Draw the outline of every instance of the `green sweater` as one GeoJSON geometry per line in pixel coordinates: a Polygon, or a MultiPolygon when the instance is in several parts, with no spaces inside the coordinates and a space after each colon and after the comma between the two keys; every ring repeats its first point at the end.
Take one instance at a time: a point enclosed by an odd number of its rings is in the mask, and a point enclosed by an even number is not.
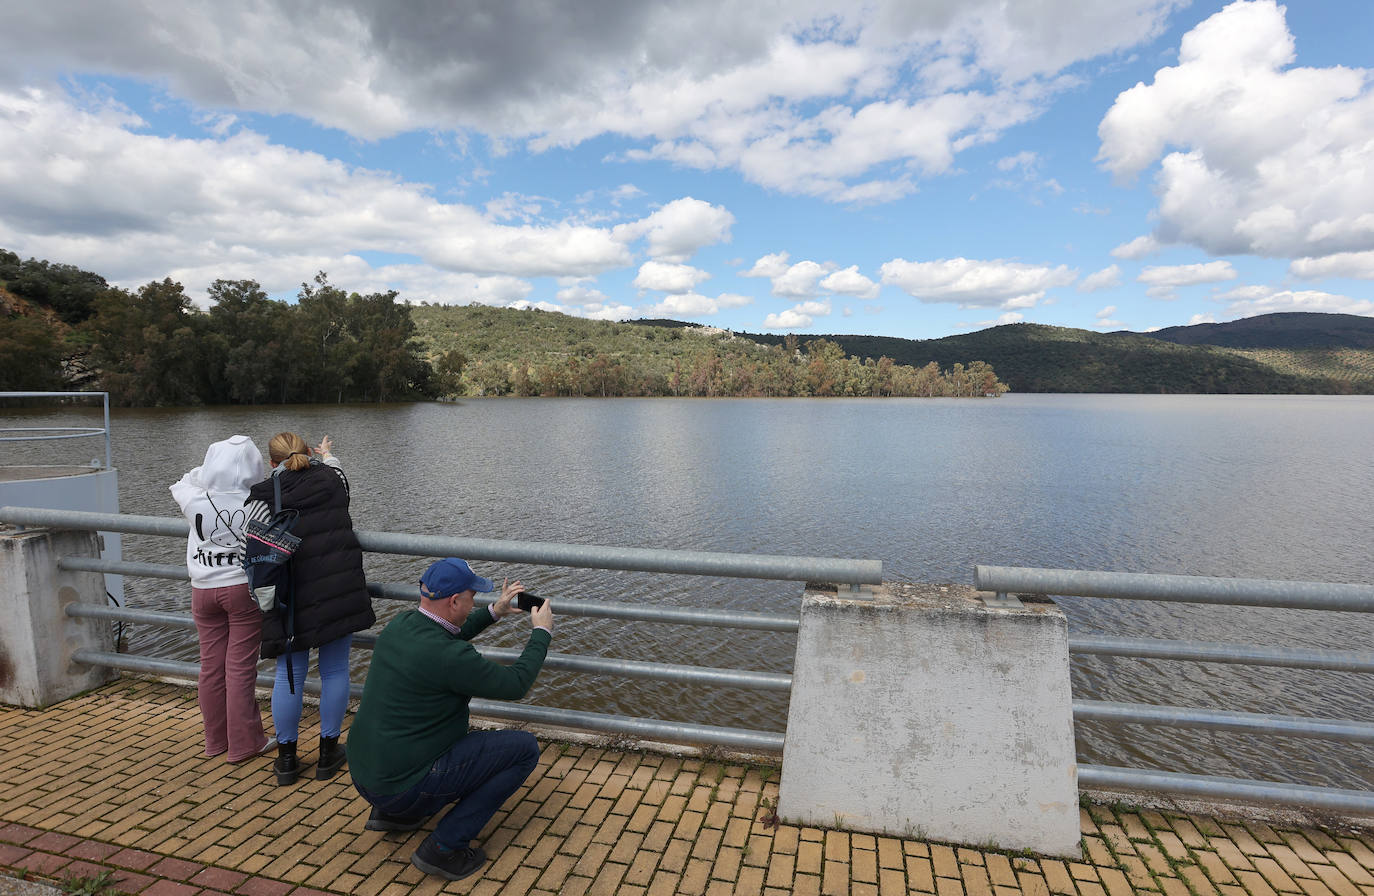
{"type": "Polygon", "coordinates": [[[474,609],[456,637],[417,610],[405,611],[390,622],[379,636],[372,656],[360,706],[349,729],[347,752],[350,772],[357,783],[379,796],[403,793],[421,780],[435,761],[468,734],[469,726],[469,699],[474,697],[517,701],[529,691],[543,663],[552,636],[542,629],[534,629],[520,658],[509,667],[484,659],[468,641],[495,621],[488,608],[474,609]]]}

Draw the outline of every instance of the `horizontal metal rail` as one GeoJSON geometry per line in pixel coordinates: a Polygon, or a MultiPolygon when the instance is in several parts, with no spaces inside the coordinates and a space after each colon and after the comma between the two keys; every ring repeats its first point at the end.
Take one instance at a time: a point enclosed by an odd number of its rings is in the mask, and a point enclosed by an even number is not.
{"type": "Polygon", "coordinates": [[[1374,672],[1374,651],[1352,651],[1299,648],[1279,648],[1233,643],[1128,638],[1108,636],[1070,636],[1068,640],[1070,653],[1082,655],[1102,655],[1239,664],[1349,672],[1374,672]]]}
{"type": "Polygon", "coordinates": [[[1121,722],[1300,737],[1367,743],[1374,743],[1374,724],[1345,720],[1214,710],[1147,704],[1076,700],[1071,704],[1075,722],[1085,721],[1121,722]]]}
{"type": "MultiPolygon", "coordinates": [[[[360,544],[365,551],[434,557],[457,556],[472,559],[541,565],[729,577],[856,584],[881,584],[883,563],[877,560],[742,554],[509,541],[382,532],[357,531],[360,544]]],[[[189,524],[183,519],[9,506],[0,508],[0,522],[21,525],[46,526],[165,536],[187,535],[189,524]]]]}
{"type": "Polygon", "coordinates": [[[1158,792],[1216,800],[1234,800],[1261,804],[1298,805],[1323,810],[1364,815],[1374,813],[1374,793],[1315,786],[1092,765],[1079,765],[1078,782],[1081,788],[1158,792]]]}
{"type": "Polygon", "coordinates": [[[28,432],[67,433],[62,435],[24,435],[8,437],[0,437],[0,441],[40,441],[105,435],[105,459],[104,470],[112,469],[112,454],[109,397],[109,392],[85,392],[73,391],[53,392],[8,391],[0,393],[0,399],[15,398],[101,398],[103,408],[103,428],[63,427],[0,428],[0,432],[28,432]]]}
{"type": "MultiPolygon", "coordinates": [[[[548,652],[542,668],[630,678],[667,681],[675,683],[789,692],[792,684],[791,674],[638,661],[553,652],[548,652]]],[[[66,607],[67,616],[104,619],[169,628],[195,630],[194,620],[187,615],[124,608],[72,603],[66,607]]],[[[521,654],[521,650],[474,645],[480,654],[497,661],[514,662],[521,654]]],[[[376,645],[377,635],[358,633],[353,636],[353,646],[369,649],[376,645]]]]}
{"type": "Polygon", "coordinates": [[[975,569],[975,587],[980,590],[1004,593],[1043,594],[1279,608],[1374,612],[1374,586],[1369,585],[1148,574],[991,566],[977,565],[975,569]]]}
{"type": "MultiPolygon", "coordinates": [[[[703,744],[755,752],[775,754],[782,751],[783,737],[781,733],[629,717],[621,715],[565,710],[529,704],[472,699],[469,708],[474,715],[530,724],[581,729],[644,739],[654,739],[677,743],[703,744]]],[[[198,678],[199,666],[194,663],[88,650],[76,650],[72,658],[78,662],[149,674],[193,680],[198,678]]],[[[319,695],[319,682],[308,678],[302,688],[309,693],[319,695]]],[[[270,688],[274,682],[273,676],[260,673],[256,680],[260,686],[270,688]]],[[[362,686],[350,684],[350,696],[361,698],[362,686]]]]}
{"type": "MultiPolygon", "coordinates": [[[[786,614],[771,614],[729,610],[665,607],[646,604],[624,604],[549,596],[554,599],[558,614],[572,616],[689,625],[787,633],[796,633],[799,629],[799,616],[786,614]]],[[[59,569],[110,573],[185,581],[189,580],[184,564],[176,566],[105,560],[99,558],[67,556],[58,559],[59,569]]],[[[368,590],[373,596],[396,600],[415,602],[418,598],[418,586],[384,583],[368,583],[368,590]]],[[[489,605],[495,599],[484,595],[475,600],[478,605],[489,605]]],[[[116,615],[109,615],[114,619],[123,618],[116,615]]]]}

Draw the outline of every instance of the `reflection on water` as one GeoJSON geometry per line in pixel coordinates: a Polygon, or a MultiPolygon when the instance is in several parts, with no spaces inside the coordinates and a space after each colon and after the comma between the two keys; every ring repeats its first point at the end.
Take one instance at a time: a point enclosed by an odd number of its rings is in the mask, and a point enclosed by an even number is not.
{"type": "MultiPolygon", "coordinates": [[[[271,433],[291,428],[312,441],[328,432],[352,482],[354,522],[361,529],[556,542],[882,559],[888,580],[971,582],[975,563],[1287,579],[1374,583],[1374,525],[1367,507],[1374,476],[1374,399],[1365,397],[1009,395],[997,400],[479,400],[455,404],[115,411],[113,426],[123,512],[175,516],[167,486],[202,458],[207,443],[243,431],[264,446],[271,433]]],[[[1374,721],[1370,676],[1084,656],[1072,668],[1075,696],[1374,721]]],[[[1087,762],[1374,788],[1374,760],[1368,747],[1097,723],[1078,726],[1080,756],[1087,762]]],[[[1061,600],[1074,632],[1353,649],[1374,643],[1371,616],[1068,598],[1061,600]]],[[[796,639],[780,635],[563,617],[558,620],[554,649],[567,652],[772,671],[789,671],[796,639]]],[[[785,725],[786,696],[544,672],[531,700],[591,710],[775,730],[785,725]]],[[[520,577],[532,590],[558,597],[794,612],[801,588],[794,584],[478,563],[483,575],[520,577]]],[[[127,583],[129,603],[189,609],[189,586],[135,579],[127,583]]],[[[3,445],[5,463],[84,461],[94,447],[3,445]]],[[[190,659],[196,648],[182,634],[142,629],[133,634],[134,650],[190,659]]],[[[425,560],[380,555],[366,560],[373,581],[415,582],[425,560]]],[[[126,558],[179,563],[182,548],[171,540],[125,535],[126,558]]],[[[491,643],[515,647],[524,634],[515,626],[496,631],[491,643]]],[[[29,424],[58,415],[0,412],[29,424]]],[[[403,607],[379,601],[383,621],[403,607]]]]}

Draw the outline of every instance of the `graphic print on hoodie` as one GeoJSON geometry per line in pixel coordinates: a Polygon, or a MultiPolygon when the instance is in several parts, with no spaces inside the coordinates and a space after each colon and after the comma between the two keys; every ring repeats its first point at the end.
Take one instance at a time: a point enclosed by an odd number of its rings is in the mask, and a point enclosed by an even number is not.
{"type": "Polygon", "coordinates": [[[266,477],[266,466],[256,445],[246,436],[237,435],[210,445],[202,465],[191,470],[169,488],[190,525],[187,548],[187,565],[193,588],[214,588],[247,582],[241,566],[243,537],[246,518],[243,506],[249,487],[266,477]]]}

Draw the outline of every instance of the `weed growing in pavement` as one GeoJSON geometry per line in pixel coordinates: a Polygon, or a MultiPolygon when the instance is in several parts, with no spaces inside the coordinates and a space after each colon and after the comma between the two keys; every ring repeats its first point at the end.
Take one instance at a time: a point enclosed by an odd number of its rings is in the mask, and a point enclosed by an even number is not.
{"type": "Polygon", "coordinates": [[[119,892],[114,886],[114,871],[105,871],[96,875],[65,878],[57,884],[58,889],[67,896],[114,896],[119,892]]]}

